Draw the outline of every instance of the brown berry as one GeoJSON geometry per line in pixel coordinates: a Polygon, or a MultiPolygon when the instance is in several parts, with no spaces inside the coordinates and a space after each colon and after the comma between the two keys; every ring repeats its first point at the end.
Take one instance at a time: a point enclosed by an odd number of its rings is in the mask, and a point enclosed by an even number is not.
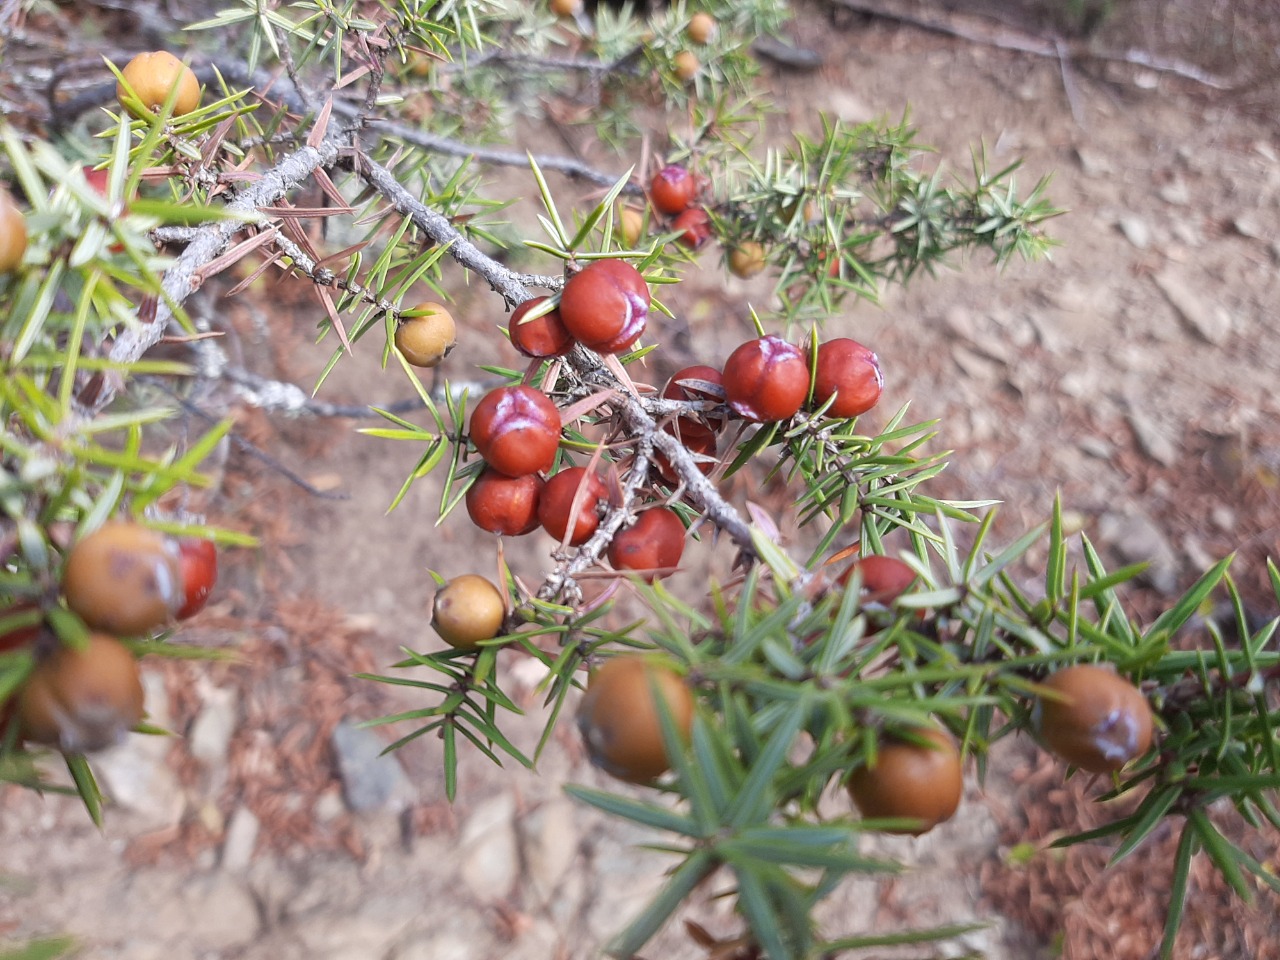
{"type": "Polygon", "coordinates": [[[144,717],[144,696],[138,666],[133,654],[115,638],[101,633],[91,633],[83,649],[61,646],[48,658],[38,663],[18,693],[17,708],[21,734],[28,741],[57,747],[67,753],[79,753],[102,749],[117,743],[144,717]]]}
{"type": "Polygon", "coordinates": [[[433,302],[424,302],[413,307],[408,313],[414,314],[403,318],[397,328],[394,337],[396,347],[411,365],[424,368],[431,368],[440,364],[456,346],[456,325],[453,317],[443,305],[433,302]]]}
{"type": "Polygon", "coordinates": [[[545,530],[558,541],[566,541],[571,546],[581,545],[592,536],[599,524],[598,503],[606,498],[607,490],[599,475],[582,467],[570,467],[559,472],[548,481],[539,500],[538,513],[539,520],[545,530]],[[575,499],[579,500],[577,510],[572,510],[575,499]]]}
{"type": "Polygon", "coordinates": [[[704,11],[700,11],[692,16],[686,30],[687,35],[692,42],[699,45],[704,45],[713,40],[717,32],[717,24],[715,18],[710,14],[704,11]]]}
{"type": "Polygon", "coordinates": [[[679,214],[673,222],[673,230],[679,231],[676,240],[683,245],[694,250],[700,249],[710,238],[712,234],[712,226],[710,217],[706,210],[700,207],[692,207],[679,214]]]}
{"type": "Polygon", "coordinates": [[[536,297],[523,303],[513,311],[509,324],[510,343],[523,355],[532,358],[542,358],[564,355],[572,349],[575,340],[563,324],[559,310],[555,309],[531,320],[524,319],[530,312],[547,301],[548,297],[536,297]]]}
{"type": "Polygon", "coordinates": [[[650,187],[650,198],[654,208],[664,214],[675,216],[691,206],[697,194],[697,183],[695,177],[683,165],[673,164],[660,169],[653,177],[650,187]]]}
{"type": "Polygon", "coordinates": [[[510,477],[518,477],[550,469],[554,462],[560,438],[560,414],[554,403],[545,393],[525,384],[496,388],[483,397],[471,413],[469,434],[482,458],[495,470],[510,477]]]}
{"type": "Polygon", "coordinates": [[[889,606],[912,585],[916,578],[916,572],[907,564],[898,558],[875,554],[870,554],[855,561],[836,579],[841,586],[847,585],[855,570],[861,574],[863,604],[872,603],[889,606]]]}
{"type": "Polygon", "coordinates": [[[27,246],[27,232],[25,218],[8,192],[0,188],[0,273],[10,272],[18,268],[22,262],[27,246]]]}
{"type": "Polygon", "coordinates": [[[1093,773],[1106,773],[1119,770],[1132,760],[1148,751],[1153,733],[1153,716],[1147,700],[1132,683],[1107,668],[1084,664],[1058,670],[1041,683],[1058,697],[1041,696],[1032,717],[1040,738],[1051,751],[1074,766],[1093,773]]]}
{"type": "Polygon", "coordinates": [[[170,537],[130,521],[110,521],[74,544],[67,557],[62,578],[62,588],[68,605],[91,628],[116,635],[133,636],[147,634],[169,622],[185,602],[179,546],[170,537]]]}
{"type": "Polygon", "coordinates": [[[453,579],[438,590],[434,599],[432,624],[443,640],[456,649],[475,649],[482,641],[500,636],[505,618],[504,596],[494,584],[484,577],[476,574],[464,574],[453,579]]]}
{"type": "MultiPolygon", "coordinates": [[[[694,365],[677,371],[663,390],[662,398],[686,401],[708,400],[718,402],[723,402],[723,389],[713,392],[706,388],[690,386],[687,381],[699,381],[722,387],[722,376],[720,371],[708,365],[694,365]]],[[[677,417],[678,435],[685,439],[696,435],[717,432],[724,426],[725,420],[723,416],[704,412],[691,416],[677,417]]]]}
{"type": "Polygon", "coordinates": [[[481,472],[467,492],[465,500],[468,513],[473,523],[484,530],[506,536],[522,536],[538,528],[538,504],[545,481],[534,473],[519,477],[508,477],[487,467],[481,472]]]}
{"type": "Polygon", "coordinates": [[[663,506],[642,511],[633,526],[617,532],[610,544],[606,555],[613,569],[641,572],[650,584],[658,577],[669,576],[679,564],[684,549],[685,529],[676,512],[663,506]]]}
{"type": "Polygon", "coordinates": [[[611,775],[626,782],[643,784],[652,782],[672,766],[663,739],[659,697],[677,732],[686,741],[690,735],[694,709],[693,696],[683,679],[672,670],[637,656],[619,656],[604,663],[592,673],[577,715],[577,723],[591,761],[611,775]]]}
{"type": "Polygon", "coordinates": [[[727,402],[736,413],[746,419],[758,422],[769,422],[788,419],[798,412],[809,392],[809,371],[804,356],[798,348],[774,335],[768,335],[743,344],[733,351],[725,364],[722,376],[727,402]]]}
{"type": "Polygon", "coordinates": [[[550,0],[549,6],[552,12],[557,16],[563,18],[572,18],[577,16],[583,12],[584,6],[584,0],[550,0]]]}
{"type": "Polygon", "coordinates": [[[697,75],[701,67],[699,60],[694,54],[688,51],[679,51],[673,59],[673,69],[677,78],[687,83],[693,80],[697,75]]]}
{"type": "Polygon", "coordinates": [[[813,403],[819,407],[834,395],[835,399],[827,410],[827,415],[842,418],[857,416],[873,408],[879,400],[883,387],[883,379],[877,355],[866,347],[849,338],[838,338],[820,344],[817,351],[813,403]]]}
{"type": "Polygon", "coordinates": [[[874,766],[859,767],[849,778],[848,789],[863,817],[910,819],[919,822],[914,828],[897,829],[890,832],[920,835],[953,816],[959,805],[963,790],[962,762],[956,744],[949,734],[937,728],[922,728],[911,732],[927,742],[923,745],[901,738],[887,738],[881,742],[874,766]]]}
{"type": "Polygon", "coordinates": [[[618,353],[630,347],[644,333],[650,306],[650,296],[647,283],[637,269],[621,259],[596,260],[568,279],[561,296],[560,312],[563,323],[573,337],[591,349],[605,353],[618,353]]]}
{"type": "Polygon", "coordinates": [[[766,251],[762,244],[756,241],[748,240],[742,242],[731,251],[728,258],[729,269],[736,276],[743,279],[752,277],[760,273],[766,265],[766,251]]]}
{"type": "MultiPolygon", "coordinates": [[[[200,84],[193,71],[167,50],[137,54],[122,70],[122,76],[147,111],[155,112],[161,109],[176,85],[178,90],[172,116],[176,118],[195,111],[200,105],[200,84]]],[[[126,91],[124,82],[117,82],[116,97],[125,108],[126,91]]]]}

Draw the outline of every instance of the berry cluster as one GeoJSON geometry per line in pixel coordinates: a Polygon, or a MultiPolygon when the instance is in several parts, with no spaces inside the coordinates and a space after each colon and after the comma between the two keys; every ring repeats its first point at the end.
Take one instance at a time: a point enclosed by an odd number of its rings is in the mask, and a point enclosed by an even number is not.
{"type": "Polygon", "coordinates": [[[0,705],[0,734],[16,716],[18,738],[31,743],[54,746],[68,753],[82,753],[111,746],[143,718],[143,692],[136,658],[120,637],[146,637],[176,621],[190,618],[204,608],[217,576],[216,549],[210,540],[175,539],[131,521],[115,520],[85,536],[68,551],[61,575],[61,599],[88,629],[83,643],[65,644],[46,631],[44,614],[36,604],[28,603],[0,612],[0,620],[19,623],[0,635],[0,651],[30,649],[36,665],[18,689],[0,705]]]}

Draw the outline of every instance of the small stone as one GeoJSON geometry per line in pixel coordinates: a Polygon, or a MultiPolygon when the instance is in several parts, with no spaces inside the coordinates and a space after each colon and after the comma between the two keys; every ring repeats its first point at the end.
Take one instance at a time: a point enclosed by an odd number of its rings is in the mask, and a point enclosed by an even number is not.
{"type": "Polygon", "coordinates": [[[237,694],[234,688],[218,688],[210,685],[201,690],[204,705],[192,725],[188,741],[190,755],[211,770],[221,770],[226,766],[230,742],[237,724],[237,694]]]}
{"type": "Polygon", "coordinates": [[[1211,344],[1222,344],[1230,334],[1232,323],[1231,318],[1224,308],[1205,299],[1177,267],[1170,265],[1153,278],[1180,317],[1192,331],[1211,344]]]}
{"type": "Polygon", "coordinates": [[[1131,213],[1120,217],[1118,224],[1121,231],[1131,245],[1140,250],[1146,250],[1150,244],[1151,236],[1150,228],[1144,220],[1131,213]]]}
{"type": "Polygon", "coordinates": [[[257,939],[261,921],[256,903],[252,895],[244,885],[227,873],[217,872],[196,877],[183,891],[186,923],[182,933],[183,941],[205,951],[224,953],[246,946],[257,939]]]}
{"type": "MultiPolygon", "coordinates": [[[[137,828],[148,831],[165,829],[178,825],[186,808],[186,798],[176,777],[165,761],[172,742],[171,737],[136,734],[130,734],[120,745],[96,754],[94,758],[94,770],[107,796],[118,805],[138,817],[137,828]]],[[[162,727],[167,722],[167,696],[161,676],[144,671],[143,682],[147,714],[153,723],[162,727]]]]}
{"type": "Polygon", "coordinates": [[[1237,518],[1235,512],[1230,508],[1225,505],[1219,504],[1211,508],[1210,519],[1221,531],[1230,532],[1235,529],[1237,522],[1237,518]]]}
{"type": "Polygon", "coordinates": [[[1127,412],[1126,416],[1135,436],[1139,448],[1145,455],[1166,467],[1174,466],[1179,457],[1179,453],[1177,443],[1163,426],[1139,410],[1134,409],[1127,412]]]}
{"type": "Polygon", "coordinates": [[[474,894],[486,901],[502,899],[511,890],[520,873],[518,840],[514,824],[515,812],[515,800],[513,795],[506,793],[487,800],[477,807],[463,826],[459,846],[462,878],[474,894]]]}
{"type": "Polygon", "coordinates": [[[369,812],[392,808],[399,810],[407,806],[413,790],[395,753],[383,754],[385,744],[375,733],[344,720],[335,727],[331,740],[336,757],[346,802],[354,812],[369,812]]]}
{"type": "Polygon", "coordinates": [[[1082,171],[1087,177],[1094,177],[1107,176],[1114,172],[1114,168],[1109,159],[1106,155],[1085,147],[1077,147],[1075,152],[1082,171]]]}
{"type": "Polygon", "coordinates": [[[573,805],[563,798],[548,801],[521,819],[519,825],[526,868],[525,876],[539,904],[547,904],[577,855],[578,837],[573,805]]]}
{"type": "Polygon", "coordinates": [[[1160,188],[1158,194],[1165,202],[1175,206],[1187,206],[1191,201],[1190,191],[1185,181],[1180,178],[1174,180],[1160,188]]]}
{"type": "Polygon", "coordinates": [[[1266,229],[1253,213],[1245,213],[1233,219],[1233,227],[1241,236],[1252,239],[1264,239],[1267,234],[1266,229]]]}
{"type": "Polygon", "coordinates": [[[1100,540],[1111,548],[1124,564],[1147,562],[1149,566],[1138,578],[1165,595],[1172,595],[1177,588],[1178,564],[1176,555],[1168,540],[1149,517],[1139,511],[1124,514],[1108,513],[1101,515],[1098,524],[1098,535],[1100,540]]]}
{"type": "Polygon", "coordinates": [[[1092,436],[1086,436],[1078,441],[1077,445],[1081,451],[1088,455],[1100,460],[1108,461],[1113,457],[1115,450],[1114,446],[1108,441],[1100,437],[1092,436]]]}
{"type": "Polygon", "coordinates": [[[222,869],[234,872],[240,872],[247,869],[251,861],[260,827],[259,820],[248,807],[241,805],[233,812],[223,843],[221,861],[222,869]]]}

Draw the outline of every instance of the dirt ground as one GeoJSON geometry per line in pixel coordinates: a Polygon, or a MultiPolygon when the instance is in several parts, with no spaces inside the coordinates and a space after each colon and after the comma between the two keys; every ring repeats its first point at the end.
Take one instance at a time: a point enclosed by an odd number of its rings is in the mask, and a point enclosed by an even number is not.
{"type": "MultiPolygon", "coordinates": [[[[118,804],[100,835],[71,801],[0,790],[0,939],[71,933],[91,958],[436,960],[591,957],[656,888],[664,860],[633,845],[648,840],[566,800],[564,782],[605,785],[565,730],[534,773],[465,758],[455,807],[444,803],[438,743],[416,742],[399,754],[378,809],[351,811],[330,743],[337,724],[422,705],[403,690],[352,680],[354,671],[387,671],[400,646],[431,650],[428,567],[447,575],[492,568],[495,550],[462,520],[435,527],[438,488],[423,482],[392,515],[385,510],[420,451],[356,435],[351,421],[288,420],[242,410],[241,432],[320,487],[353,495],[347,501],[310,498],[256,461],[232,450],[226,484],[206,504],[214,519],[265,532],[265,549],[227,558],[220,594],[189,639],[241,653],[238,664],[158,666],[148,675],[151,711],[185,738],[128,745],[103,763],[118,804]]],[[[1026,186],[1053,172],[1052,199],[1071,211],[1052,225],[1060,244],[1051,262],[997,270],[981,257],[887,294],[881,307],[853,303],[827,327],[875,347],[887,374],[886,411],[910,401],[914,419],[942,419],[941,446],[956,450],[941,495],[1004,499],[999,530],[1008,538],[1047,516],[1055,493],[1115,563],[1154,558],[1140,605],[1185,588],[1205,563],[1237,550],[1236,575],[1260,613],[1269,617],[1261,558],[1274,551],[1280,514],[1280,405],[1273,394],[1280,346],[1280,135],[1256,98],[1232,97],[1134,65],[1066,69],[1058,62],[888,22],[801,7],[795,37],[825,57],[813,75],[766,68],[783,111],[777,129],[816,130],[820,109],[851,123],[911,110],[921,138],[949,168],[966,169],[971,145],[984,142],[994,165],[1024,157],[1026,186]]],[[[1170,846],[1158,836],[1135,867],[1103,875],[1106,850],[1064,860],[1040,844],[1098,815],[1081,809],[1089,784],[1061,784],[1059,767],[1026,744],[1009,744],[995,758],[986,789],[972,783],[960,816],[923,839],[868,842],[915,867],[893,882],[856,881],[832,901],[822,919],[832,934],[984,920],[992,925],[948,942],[941,957],[1144,959],[1162,922],[1170,846]]],[[[1231,908],[1209,872],[1198,872],[1180,958],[1273,958],[1280,935],[1274,902],[1231,908]]],[[[723,358],[742,336],[747,304],[767,297],[768,285],[729,278],[713,253],[667,300],[690,325],[691,357],[723,358]]],[[[257,368],[307,384],[328,354],[308,344],[316,310],[300,299],[296,313],[236,314],[241,349],[257,368]]],[[[321,396],[333,402],[392,401],[407,391],[367,350],[339,368],[321,396]]],[[[499,343],[493,303],[463,300],[467,328],[454,370],[473,370],[499,343]]],[[[512,725],[517,744],[530,748],[540,726],[532,670],[508,666],[532,716],[512,725]]],[[[549,564],[541,534],[509,546],[507,560],[532,579],[549,564]]],[[[675,925],[647,950],[648,958],[704,956],[675,925]]],[[[723,936],[736,929],[723,903],[708,898],[688,914],[723,936]]],[[[1273,836],[1252,838],[1258,858],[1280,867],[1273,836]]]]}

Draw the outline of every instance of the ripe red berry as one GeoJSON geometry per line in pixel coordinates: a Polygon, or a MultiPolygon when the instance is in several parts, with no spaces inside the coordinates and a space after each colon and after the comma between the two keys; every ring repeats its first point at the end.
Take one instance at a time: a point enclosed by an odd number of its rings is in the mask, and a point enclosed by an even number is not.
{"type": "Polygon", "coordinates": [[[883,387],[883,379],[877,355],[866,347],[849,338],[840,338],[821,343],[818,348],[814,384],[813,405],[820,406],[834,395],[836,399],[827,410],[828,415],[841,418],[857,416],[873,408],[879,400],[883,387]]]}
{"type": "Polygon", "coordinates": [[[472,521],[483,530],[507,536],[520,536],[531,532],[538,527],[538,504],[546,481],[535,474],[512,478],[487,468],[481,472],[467,492],[465,500],[468,513],[472,521]]]}
{"type": "Polygon", "coordinates": [[[614,569],[637,571],[644,574],[643,578],[651,583],[658,577],[671,575],[678,565],[684,549],[685,528],[675,511],[661,506],[643,511],[632,526],[617,533],[608,547],[607,557],[614,569]]]}
{"type": "Polygon", "coordinates": [[[180,560],[184,590],[184,602],[177,614],[177,619],[184,620],[193,616],[204,608],[217,578],[217,548],[212,541],[195,538],[179,540],[180,560]]]}
{"type": "Polygon", "coordinates": [[[848,790],[864,817],[913,819],[919,822],[915,828],[891,831],[920,835],[954,815],[963,793],[963,776],[960,754],[953,739],[945,732],[936,728],[923,728],[913,732],[927,743],[919,744],[904,739],[888,738],[880,744],[874,766],[864,766],[854,771],[848,782],[848,790]]]}
{"type": "Polygon", "coordinates": [[[1076,767],[1096,773],[1117,771],[1149,749],[1153,733],[1152,713],[1146,698],[1132,683],[1107,668],[1088,663],[1058,670],[1043,681],[1042,685],[1058,694],[1059,698],[1041,697],[1034,710],[1033,720],[1041,739],[1052,752],[1076,767]]]}
{"type": "Polygon", "coordinates": [[[665,167],[656,173],[651,182],[650,189],[651,204],[661,213],[675,216],[690,207],[697,193],[697,180],[683,165],[673,164],[665,167]]]}
{"type": "Polygon", "coordinates": [[[78,753],[101,749],[115,744],[143,718],[144,696],[138,666],[132,653],[114,637],[92,632],[82,650],[63,645],[37,665],[18,693],[17,710],[21,734],[28,741],[58,747],[67,753],[78,753]]]}
{"type": "MultiPolygon", "coordinates": [[[[720,371],[708,365],[694,365],[677,371],[663,390],[662,397],[666,399],[689,401],[709,400],[719,402],[723,401],[723,389],[717,393],[708,390],[687,385],[683,381],[702,381],[722,387],[722,376],[720,371]]],[[[679,435],[686,439],[695,435],[712,433],[721,429],[725,421],[722,416],[704,412],[695,416],[682,416],[678,417],[679,435]]]]}
{"type": "Polygon", "coordinates": [[[784,420],[798,412],[809,392],[809,370],[803,354],[798,348],[774,335],[768,335],[745,343],[735,349],[726,362],[722,373],[727,403],[734,411],[745,419],[761,422],[784,420]]]}
{"type": "Polygon", "coordinates": [[[553,309],[548,313],[529,321],[523,320],[533,309],[546,301],[548,297],[537,297],[523,303],[514,310],[510,318],[509,329],[511,343],[524,356],[536,358],[564,355],[572,349],[574,341],[572,336],[565,327],[558,309],[553,309]]]}
{"type": "Polygon", "coordinates": [[[577,715],[577,723],[591,761],[611,775],[627,782],[642,784],[651,782],[671,767],[671,758],[667,755],[658,703],[660,697],[679,735],[686,741],[690,735],[694,710],[693,696],[684,680],[672,670],[635,655],[616,657],[604,663],[592,673],[577,715]]]}
{"type": "MultiPolygon", "coordinates": [[[[704,432],[688,435],[681,434],[679,438],[685,447],[694,455],[698,468],[702,474],[709,475],[715,467],[717,452],[717,437],[715,433],[704,432]]],[[[668,483],[673,485],[679,483],[679,477],[667,456],[660,451],[654,451],[653,463],[660,476],[668,483]]],[[[668,426],[668,432],[675,433],[674,429],[668,426]]]]}
{"type": "Polygon", "coordinates": [[[875,603],[889,605],[906,591],[916,579],[916,573],[908,564],[894,557],[871,554],[854,561],[836,580],[842,586],[847,585],[855,570],[860,572],[862,580],[863,603],[875,603]]]}
{"type": "Polygon", "coordinates": [[[538,516],[543,528],[558,541],[563,541],[569,532],[568,543],[571,547],[580,545],[590,538],[600,524],[596,505],[607,497],[606,486],[596,473],[588,473],[584,467],[572,467],[560,471],[548,481],[539,501],[538,516]],[[570,516],[575,497],[579,499],[578,510],[570,516]],[[581,487],[581,497],[577,496],[581,487]]]}
{"type": "Polygon", "coordinates": [[[590,349],[605,353],[618,353],[630,347],[644,332],[650,305],[650,296],[647,283],[636,268],[622,260],[598,260],[568,279],[562,293],[560,307],[561,319],[571,335],[590,349]]]}
{"type": "Polygon", "coordinates": [[[130,521],[110,521],[75,544],[68,553],[62,577],[62,587],[68,606],[92,628],[117,635],[132,636],[147,634],[169,621],[185,602],[179,547],[171,538],[130,521]]]}
{"type": "Polygon", "coordinates": [[[692,207],[679,214],[673,222],[673,230],[680,231],[676,240],[683,245],[694,250],[700,249],[710,238],[712,234],[712,227],[710,218],[706,210],[700,207],[692,207]]]}
{"type": "Polygon", "coordinates": [[[483,459],[495,470],[510,477],[517,477],[551,469],[559,443],[561,426],[559,412],[552,400],[544,393],[526,384],[496,388],[483,397],[472,412],[469,431],[471,439],[483,459]]]}

